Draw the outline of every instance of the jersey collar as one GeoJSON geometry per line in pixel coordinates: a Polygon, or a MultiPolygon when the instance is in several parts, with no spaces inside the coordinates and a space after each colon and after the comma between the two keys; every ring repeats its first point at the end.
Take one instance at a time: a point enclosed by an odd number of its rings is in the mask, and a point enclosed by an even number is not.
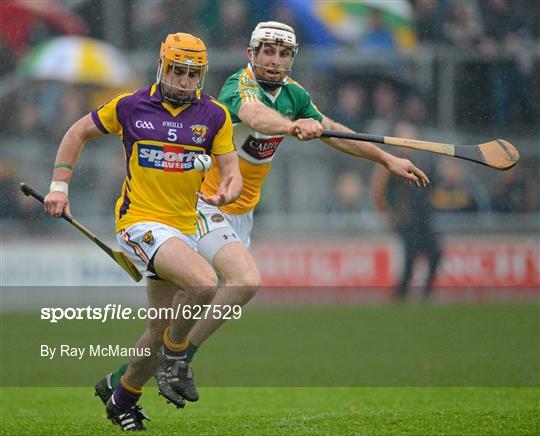
{"type": "Polygon", "coordinates": [[[201,91],[197,89],[197,99],[195,102],[188,104],[176,107],[174,107],[167,102],[163,101],[160,90],[159,86],[155,83],[150,87],[150,100],[154,103],[159,104],[169,112],[172,116],[176,116],[183,111],[192,105],[198,104],[201,98],[201,91]]]}

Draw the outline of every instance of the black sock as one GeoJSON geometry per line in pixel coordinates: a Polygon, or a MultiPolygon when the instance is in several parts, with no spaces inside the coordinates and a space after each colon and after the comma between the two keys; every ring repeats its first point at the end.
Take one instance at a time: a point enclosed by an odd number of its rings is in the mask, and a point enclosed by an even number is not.
{"type": "Polygon", "coordinates": [[[194,355],[198,349],[198,346],[195,345],[191,342],[190,341],[186,350],[187,358],[189,362],[191,362],[194,356],[194,355]]]}

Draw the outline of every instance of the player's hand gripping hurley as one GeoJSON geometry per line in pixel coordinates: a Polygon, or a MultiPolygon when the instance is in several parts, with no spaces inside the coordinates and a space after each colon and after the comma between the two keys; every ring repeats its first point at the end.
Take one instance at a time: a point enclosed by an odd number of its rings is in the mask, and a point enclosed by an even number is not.
{"type": "MultiPolygon", "coordinates": [[[[69,215],[62,211],[62,218],[71,224],[96,244],[106,253],[136,281],[138,282],[142,279],[142,275],[136,267],[126,255],[120,251],[112,249],[100,240],[89,230],[69,215]]],[[[41,195],[32,188],[24,183],[20,183],[20,189],[25,195],[34,197],[37,200],[42,203],[45,201],[42,195],[41,195]]]]}
{"type": "Polygon", "coordinates": [[[520,158],[519,152],[512,144],[503,139],[499,139],[480,144],[472,145],[457,145],[418,140],[350,132],[345,132],[329,130],[323,130],[322,137],[334,137],[355,140],[365,141],[426,151],[456,157],[478,163],[499,170],[508,170],[517,164],[520,158]]]}

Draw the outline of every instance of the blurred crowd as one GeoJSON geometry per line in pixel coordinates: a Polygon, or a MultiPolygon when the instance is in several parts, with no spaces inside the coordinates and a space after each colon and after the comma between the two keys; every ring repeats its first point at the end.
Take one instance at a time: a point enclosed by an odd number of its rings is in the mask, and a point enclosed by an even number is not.
{"type": "MultiPolygon", "coordinates": [[[[509,132],[516,126],[532,134],[538,131],[540,88],[540,59],[524,55],[527,49],[537,46],[540,38],[540,2],[523,0],[414,0],[409,3],[413,12],[412,29],[418,41],[417,49],[433,47],[445,53],[454,51],[471,55],[471,59],[459,65],[456,101],[458,109],[457,120],[465,130],[474,123],[484,129],[486,139],[493,139],[485,127],[494,126],[509,132]]],[[[127,9],[116,19],[124,23],[125,34],[120,47],[124,52],[147,51],[155,55],[165,34],[174,31],[190,32],[202,37],[209,47],[219,47],[244,52],[252,30],[257,21],[273,19],[295,26],[301,46],[299,57],[305,48],[327,45],[312,36],[307,8],[314,2],[303,2],[306,13],[304,20],[292,1],[202,0],[177,1],[159,0],[121,2],[127,9]]],[[[22,89],[7,97],[1,108],[3,148],[0,175],[3,186],[13,186],[27,174],[46,179],[53,162],[56,148],[64,132],[77,119],[119,91],[86,84],[51,82],[28,82],[22,89]],[[19,145],[28,148],[32,143],[49,145],[33,153],[43,168],[23,169],[23,162],[14,150],[19,145]]],[[[435,132],[437,95],[418,89],[411,80],[384,70],[351,71],[338,65],[324,65],[305,79],[301,70],[294,70],[292,75],[306,85],[316,103],[324,113],[356,130],[385,135],[393,134],[400,122],[411,123],[426,140],[435,132]]],[[[469,166],[455,159],[438,158],[431,177],[434,185],[429,198],[435,210],[450,212],[540,212],[538,185],[538,152],[527,162],[521,162],[519,169],[501,173],[491,180],[468,171],[469,166]]],[[[104,40],[108,36],[107,19],[95,9],[104,2],[42,0],[38,2],[6,0],[0,4],[0,47],[2,80],[6,82],[32,47],[48,38],[61,35],[84,35],[104,40]]],[[[109,152],[113,142],[106,138],[93,146],[97,153],[83,156],[87,163],[80,184],[73,189],[88,192],[89,183],[93,191],[108,198],[95,213],[104,213],[112,207],[122,176],[122,154],[109,152]],[[109,178],[100,178],[95,175],[105,170],[114,175],[109,178]]],[[[336,184],[335,201],[331,209],[320,211],[332,213],[347,211],[360,213],[373,207],[368,199],[369,177],[352,169],[343,173],[336,184]]],[[[381,50],[403,56],[394,34],[385,26],[384,17],[376,11],[366,16],[367,32],[343,45],[362,51],[381,50]]],[[[2,189],[2,215],[9,217],[27,216],[29,207],[18,194],[2,189]]],[[[209,91],[217,95],[220,81],[233,71],[214,72],[210,67],[210,73],[219,77],[209,91]]],[[[154,80],[149,73],[141,82],[154,80]]],[[[408,69],[405,76],[416,73],[408,69]]]]}

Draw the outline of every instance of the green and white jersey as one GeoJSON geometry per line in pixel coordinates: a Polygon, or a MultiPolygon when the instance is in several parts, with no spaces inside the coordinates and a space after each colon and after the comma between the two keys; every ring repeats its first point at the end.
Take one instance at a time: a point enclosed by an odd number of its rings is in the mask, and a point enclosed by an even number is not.
{"type": "Polygon", "coordinates": [[[307,91],[297,82],[289,78],[285,85],[281,87],[275,95],[265,92],[256,81],[250,64],[228,78],[223,87],[218,100],[229,109],[234,127],[236,144],[241,157],[256,164],[269,162],[273,156],[283,136],[269,137],[254,131],[242,123],[238,116],[239,107],[244,103],[252,101],[260,102],[275,110],[287,118],[294,120],[302,118],[313,118],[321,122],[323,117],[313,102],[307,91]],[[250,135],[258,139],[267,139],[259,144],[243,145],[250,135]],[[277,142],[275,138],[281,138],[277,142]],[[272,141],[267,140],[274,137],[272,141]],[[266,145],[261,148],[260,145],[266,145]]]}
{"type": "MultiPolygon", "coordinates": [[[[241,121],[238,117],[238,112],[241,105],[248,102],[260,102],[273,109],[293,121],[302,118],[312,118],[322,122],[323,116],[312,101],[308,92],[297,82],[289,78],[286,84],[280,88],[275,95],[265,92],[256,81],[252,68],[249,65],[230,76],[226,81],[217,100],[228,108],[231,115],[234,131],[234,140],[240,160],[240,168],[244,181],[244,188],[240,197],[233,203],[220,208],[226,213],[239,214],[247,212],[254,209],[259,200],[260,191],[276,151],[284,136],[268,136],[255,131],[241,121]]],[[[203,185],[203,192],[211,194],[216,191],[220,180],[217,168],[212,168],[205,178],[203,185]]]]}

